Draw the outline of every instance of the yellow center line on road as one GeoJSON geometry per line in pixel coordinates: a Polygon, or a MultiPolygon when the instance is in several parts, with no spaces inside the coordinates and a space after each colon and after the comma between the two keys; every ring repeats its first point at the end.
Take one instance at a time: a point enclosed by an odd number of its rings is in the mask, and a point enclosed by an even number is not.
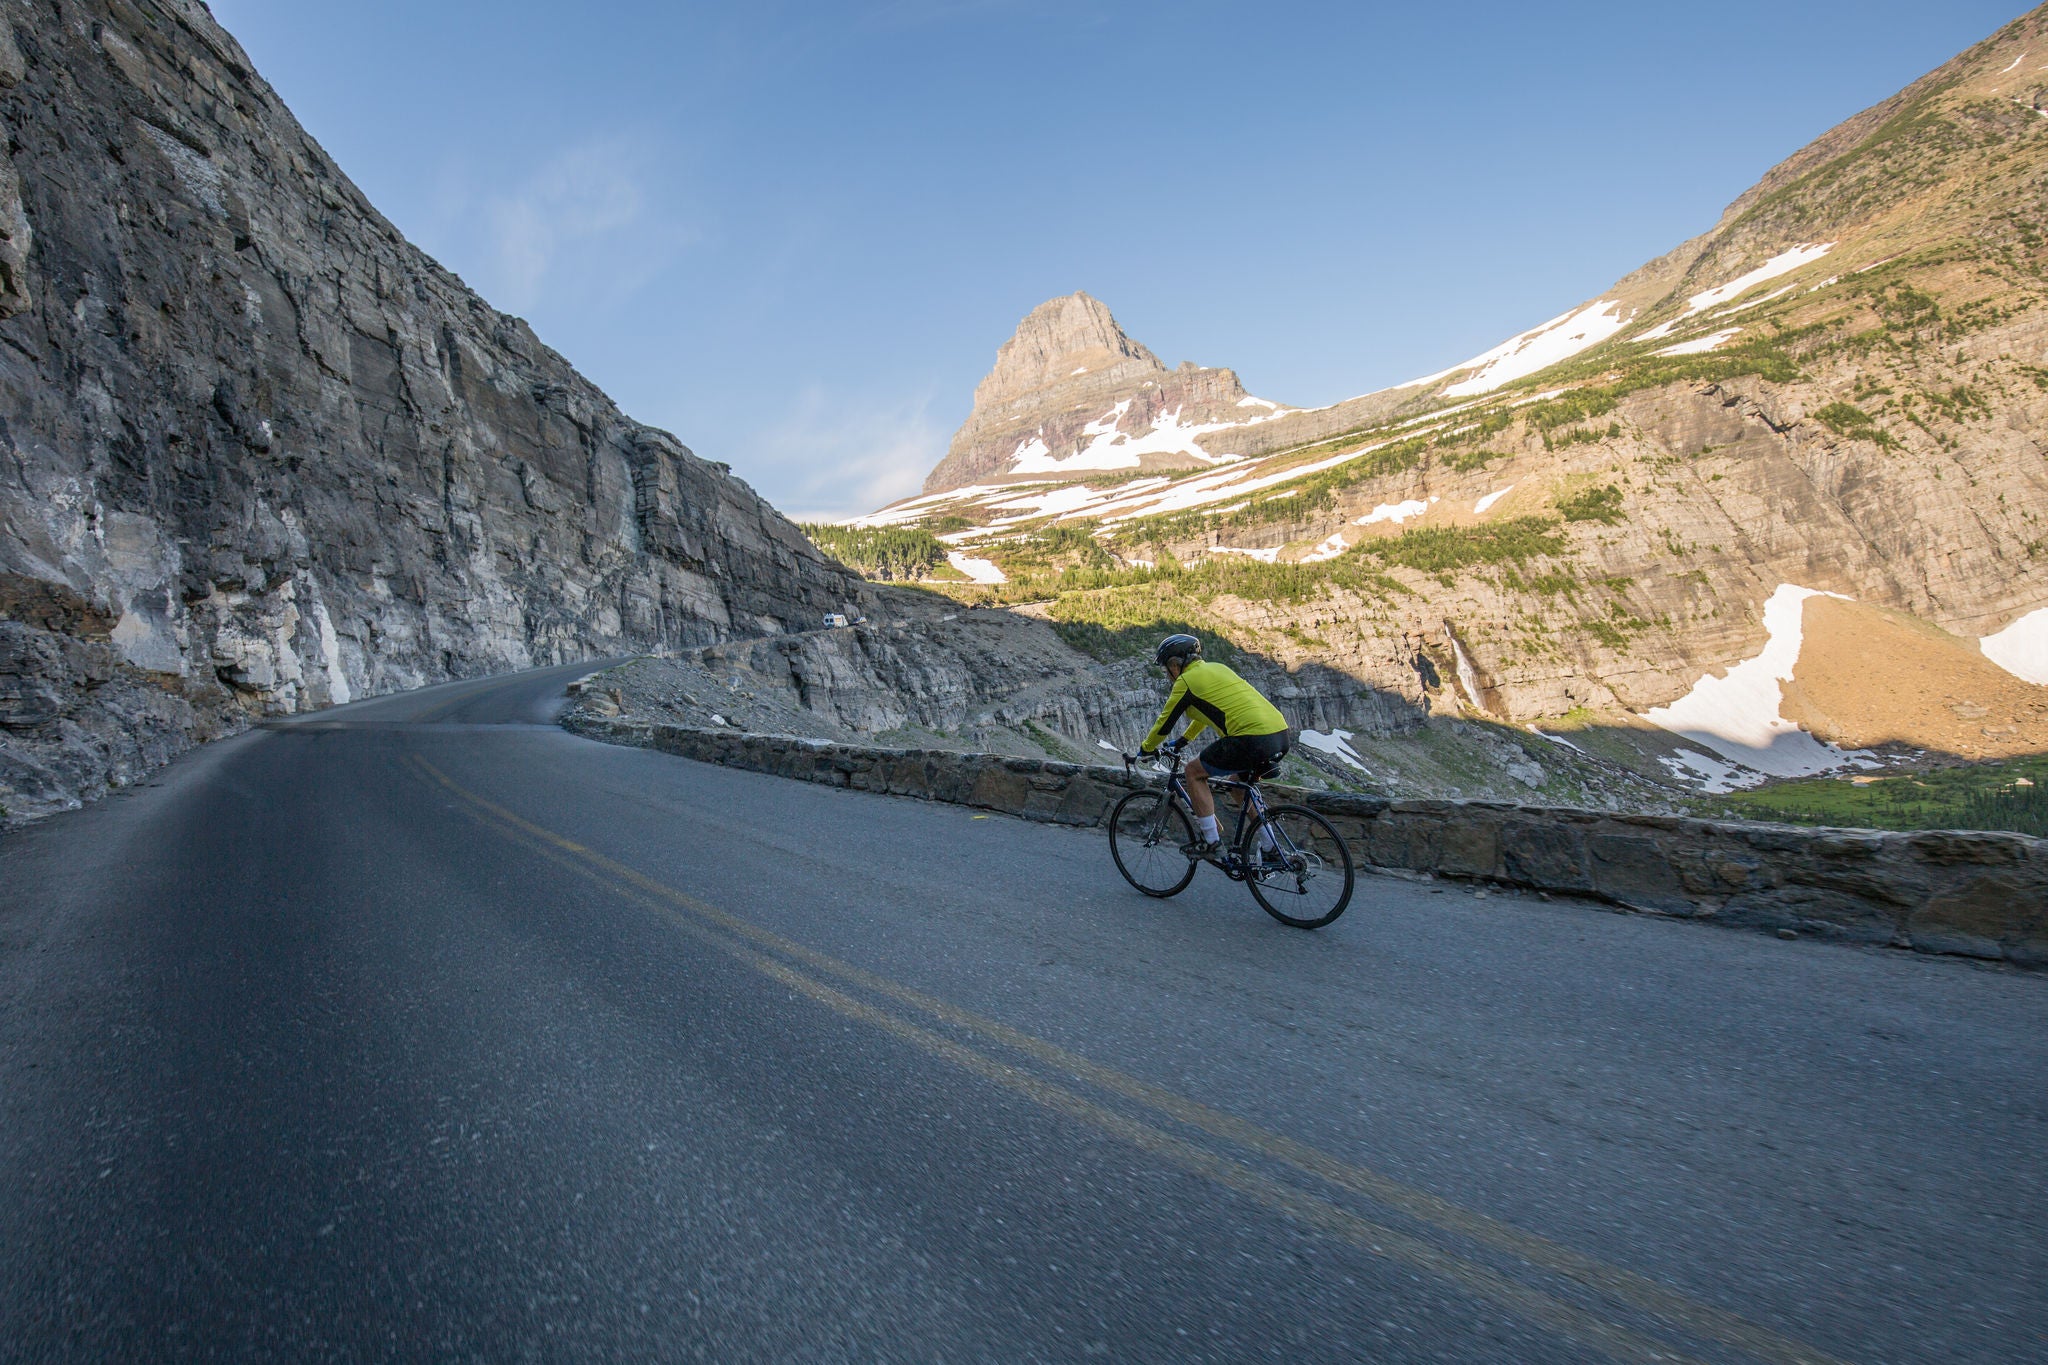
{"type": "Polygon", "coordinates": [[[458,785],[430,763],[414,757],[421,772],[475,809],[482,823],[662,914],[702,940],[843,1015],[869,1023],[955,1064],[1245,1194],[1307,1224],[1441,1275],[1480,1295],[1623,1359],[1681,1361],[1686,1358],[1646,1338],[1410,1235],[1374,1223],[1331,1203],[840,992],[735,939],[744,940],[1024,1054],[1098,1088],[1123,1096],[1182,1123],[1390,1207],[1437,1229],[1469,1238],[1700,1335],[1777,1365],[1842,1365],[1830,1356],[1664,1286],[1262,1128],[751,924],[539,825],[458,785]]]}

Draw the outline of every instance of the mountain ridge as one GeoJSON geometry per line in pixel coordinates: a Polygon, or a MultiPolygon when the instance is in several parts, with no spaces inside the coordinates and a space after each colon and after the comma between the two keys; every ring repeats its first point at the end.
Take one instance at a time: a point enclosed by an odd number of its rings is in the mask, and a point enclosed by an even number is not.
{"type": "MultiPolygon", "coordinates": [[[[1385,690],[1433,705],[1530,724],[1597,712],[1630,729],[1771,647],[1772,602],[1786,589],[1826,591],[1909,616],[1971,643],[1998,636],[2007,673],[2048,630],[2048,94],[2025,54],[2048,49],[2048,11],[2036,9],[1771,167],[1709,228],[1547,323],[1434,376],[1315,413],[1287,413],[1210,436],[1211,468],[1008,467],[999,484],[932,490],[863,518],[867,525],[946,524],[946,541],[1006,581],[960,592],[1016,602],[1134,647],[1151,626],[1196,625],[1288,667],[1324,666],[1385,690]]],[[[1977,750],[1998,750],[2035,723],[2024,715],[1982,724],[1977,750]]],[[[1988,706],[1958,692],[1965,713],[1988,706]]]]}

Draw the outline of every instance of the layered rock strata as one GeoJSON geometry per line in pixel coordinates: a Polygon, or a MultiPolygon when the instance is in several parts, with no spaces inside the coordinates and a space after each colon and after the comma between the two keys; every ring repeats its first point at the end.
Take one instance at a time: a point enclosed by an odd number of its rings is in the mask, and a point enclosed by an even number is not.
{"type": "Polygon", "coordinates": [[[862,601],[862,587],[724,468],[626,416],[518,319],[498,312],[399,235],[315,144],[203,6],[190,0],[103,0],[59,6],[0,1],[0,419],[0,805],[11,818],[72,803],[248,716],[287,712],[446,678],[617,651],[679,647],[806,626],[862,601]]]}

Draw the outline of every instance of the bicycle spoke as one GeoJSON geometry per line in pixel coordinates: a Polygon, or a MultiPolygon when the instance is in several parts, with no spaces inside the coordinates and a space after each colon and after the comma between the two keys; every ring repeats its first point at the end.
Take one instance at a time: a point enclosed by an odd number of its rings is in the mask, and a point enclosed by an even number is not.
{"type": "Polygon", "coordinates": [[[1117,803],[1108,822],[1112,855],[1122,875],[1134,887],[1150,897],[1162,898],[1176,894],[1191,882],[1196,866],[1181,850],[1194,834],[1183,811],[1158,790],[1133,792],[1117,803]]]}
{"type": "Polygon", "coordinates": [[[1304,807],[1278,806],[1267,811],[1247,843],[1247,856],[1253,868],[1247,882],[1262,907],[1280,921],[1296,927],[1317,928],[1336,919],[1347,906],[1355,883],[1351,856],[1341,837],[1321,816],[1304,807]]]}

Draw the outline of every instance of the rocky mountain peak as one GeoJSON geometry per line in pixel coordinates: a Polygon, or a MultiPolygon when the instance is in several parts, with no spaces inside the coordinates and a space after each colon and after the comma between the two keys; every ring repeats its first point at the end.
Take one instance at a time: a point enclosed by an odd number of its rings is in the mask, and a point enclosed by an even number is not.
{"type": "Polygon", "coordinates": [[[1141,379],[1166,370],[1156,356],[1125,333],[1105,304],[1083,291],[1041,303],[1024,318],[1013,335],[999,350],[994,367],[975,390],[977,410],[1008,403],[1070,379],[1112,371],[1141,379]]]}
{"type": "Polygon", "coordinates": [[[1062,479],[1127,469],[1186,469],[1228,458],[1199,444],[1198,438],[1277,411],[1277,405],[1248,397],[1233,371],[1185,363],[1171,371],[1150,350],[1127,335],[1101,300],[1079,291],[1033,308],[999,350],[993,368],[976,388],[973,410],[953,438],[947,456],[924,481],[926,494],[988,481],[1062,479]]]}

